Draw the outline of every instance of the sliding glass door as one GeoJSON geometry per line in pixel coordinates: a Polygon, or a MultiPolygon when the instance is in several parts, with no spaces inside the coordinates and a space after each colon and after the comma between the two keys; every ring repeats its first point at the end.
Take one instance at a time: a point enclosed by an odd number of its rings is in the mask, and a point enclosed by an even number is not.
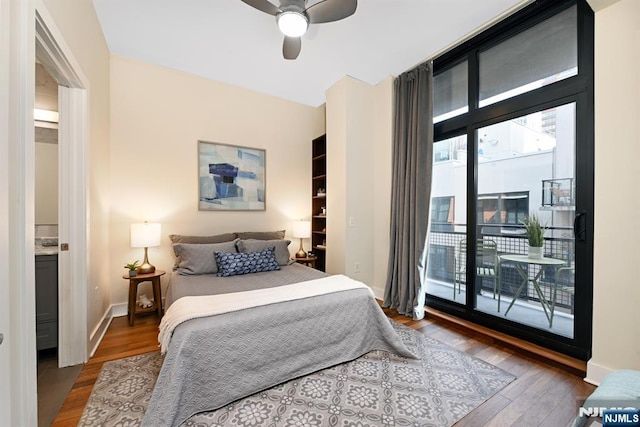
{"type": "Polygon", "coordinates": [[[585,360],[590,356],[591,338],[593,179],[593,15],[585,1],[561,1],[553,8],[529,7],[434,62],[434,149],[430,229],[428,240],[427,304],[451,313],[585,360]],[[528,236],[526,226],[533,219],[541,225],[536,236],[528,236]]]}
{"type": "Polygon", "coordinates": [[[464,220],[467,207],[466,198],[467,165],[466,156],[466,134],[441,141],[435,144],[433,166],[428,262],[428,275],[429,279],[426,284],[426,290],[428,294],[444,299],[455,301],[465,301],[466,283],[466,260],[464,254],[459,251],[461,242],[466,241],[467,227],[464,220]]]}
{"type": "Polygon", "coordinates": [[[569,103],[479,128],[476,133],[479,146],[477,157],[477,182],[475,242],[476,246],[476,289],[475,308],[485,313],[572,338],[574,330],[575,250],[573,223],[575,216],[575,149],[576,103],[569,103]],[[524,225],[529,220],[537,220],[541,226],[542,240],[533,243],[541,247],[541,253],[535,256],[536,249],[532,249],[524,225]]]}

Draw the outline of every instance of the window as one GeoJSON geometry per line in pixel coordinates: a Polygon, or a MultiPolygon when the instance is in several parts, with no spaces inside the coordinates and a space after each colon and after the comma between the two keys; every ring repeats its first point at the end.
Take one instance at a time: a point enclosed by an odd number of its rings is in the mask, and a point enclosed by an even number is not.
{"type": "Polygon", "coordinates": [[[478,217],[477,221],[479,225],[486,224],[493,224],[520,225],[529,212],[529,196],[528,192],[512,192],[514,193],[491,194],[478,195],[477,207],[478,217]]]}
{"type": "Polygon", "coordinates": [[[433,84],[434,88],[434,123],[468,112],[468,94],[467,81],[468,65],[467,61],[464,61],[435,76],[433,84]]]}
{"type": "Polygon", "coordinates": [[[431,219],[430,219],[432,231],[447,231],[453,229],[454,219],[454,196],[447,196],[445,197],[433,197],[431,200],[431,219]]]}
{"type": "Polygon", "coordinates": [[[526,30],[479,54],[479,106],[481,107],[518,95],[572,76],[577,75],[577,8],[574,6],[545,20],[537,25],[526,30]]]}
{"type": "Polygon", "coordinates": [[[434,60],[434,147],[432,185],[431,232],[428,237],[427,305],[583,360],[590,358],[593,285],[593,213],[594,123],[593,100],[594,15],[586,0],[537,0],[504,20],[434,60]],[[543,256],[550,260],[548,265],[527,262],[529,245],[520,222],[533,213],[549,228],[543,237],[543,256]],[[478,255],[499,259],[499,273],[489,278],[480,274],[478,255]],[[550,320],[548,310],[552,298],[557,310],[550,320]],[[461,242],[474,256],[462,257],[461,242]],[[481,249],[493,244],[494,252],[487,255],[481,249]],[[584,231],[574,235],[574,221],[584,231]]]}

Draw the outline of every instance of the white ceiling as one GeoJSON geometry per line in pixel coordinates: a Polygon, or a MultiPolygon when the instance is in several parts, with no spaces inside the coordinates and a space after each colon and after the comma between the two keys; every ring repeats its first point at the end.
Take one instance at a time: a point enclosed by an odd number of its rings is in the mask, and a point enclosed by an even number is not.
{"type": "MultiPolygon", "coordinates": [[[[531,0],[360,0],[355,15],[337,22],[311,25],[309,32],[303,37],[301,53],[297,60],[289,61],[282,58],[282,36],[273,17],[252,8],[239,0],[93,0],[110,51],[115,54],[174,69],[312,106],[319,106],[325,102],[325,91],[346,75],[374,85],[389,75],[398,75],[429,58],[444,48],[504,13],[526,4],[531,0]]],[[[308,6],[318,1],[308,0],[308,6]]]]}

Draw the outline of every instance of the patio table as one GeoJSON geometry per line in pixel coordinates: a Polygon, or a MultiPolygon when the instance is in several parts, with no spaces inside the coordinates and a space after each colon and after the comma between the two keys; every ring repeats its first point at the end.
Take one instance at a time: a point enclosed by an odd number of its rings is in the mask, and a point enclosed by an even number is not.
{"type": "MultiPolygon", "coordinates": [[[[549,322],[549,327],[551,327],[553,318],[554,304],[546,299],[543,294],[538,281],[544,268],[539,269],[532,279],[529,278],[528,269],[529,265],[552,266],[555,268],[565,264],[565,261],[553,258],[546,257],[536,258],[532,258],[527,255],[515,254],[504,254],[499,256],[500,260],[513,262],[518,272],[522,279],[522,282],[509,306],[505,312],[505,317],[522,292],[527,286],[529,281],[531,281],[540,300],[540,303],[549,322]]],[[[554,287],[558,285],[554,282],[554,287]]]]}

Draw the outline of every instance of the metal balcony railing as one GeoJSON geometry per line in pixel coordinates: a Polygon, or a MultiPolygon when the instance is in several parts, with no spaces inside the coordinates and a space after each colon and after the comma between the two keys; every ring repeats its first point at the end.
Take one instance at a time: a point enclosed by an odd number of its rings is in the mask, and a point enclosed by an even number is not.
{"type": "MultiPolygon", "coordinates": [[[[453,231],[466,229],[466,224],[450,224],[446,226],[441,224],[435,228],[432,223],[432,229],[428,237],[429,252],[428,257],[428,278],[434,280],[453,284],[455,272],[455,259],[458,254],[460,240],[466,239],[466,231],[453,231]]],[[[501,226],[494,224],[479,224],[477,238],[491,239],[496,242],[498,254],[519,254],[526,255],[528,251],[528,242],[524,234],[519,232],[522,226],[501,226]]],[[[543,256],[564,260],[567,267],[575,266],[574,253],[574,239],[566,237],[549,237],[544,239],[543,256]]],[[[513,296],[521,283],[521,278],[514,266],[508,262],[502,262],[500,269],[502,296],[513,296]]],[[[543,267],[536,265],[529,265],[529,277],[533,278],[542,267],[543,271],[540,282],[545,298],[550,299],[556,279],[556,269],[552,267],[543,267]]],[[[573,310],[573,292],[568,291],[573,287],[573,276],[563,275],[562,291],[558,291],[556,298],[556,306],[573,310]]],[[[571,229],[566,227],[550,227],[548,234],[570,234],[571,229]]],[[[493,292],[493,282],[488,280],[480,282],[480,289],[489,292],[493,292]]],[[[532,290],[523,296],[531,300],[538,301],[537,294],[532,290]]]]}
{"type": "Polygon", "coordinates": [[[542,207],[575,206],[575,187],[574,178],[566,178],[562,179],[554,179],[542,180],[542,207]]]}

